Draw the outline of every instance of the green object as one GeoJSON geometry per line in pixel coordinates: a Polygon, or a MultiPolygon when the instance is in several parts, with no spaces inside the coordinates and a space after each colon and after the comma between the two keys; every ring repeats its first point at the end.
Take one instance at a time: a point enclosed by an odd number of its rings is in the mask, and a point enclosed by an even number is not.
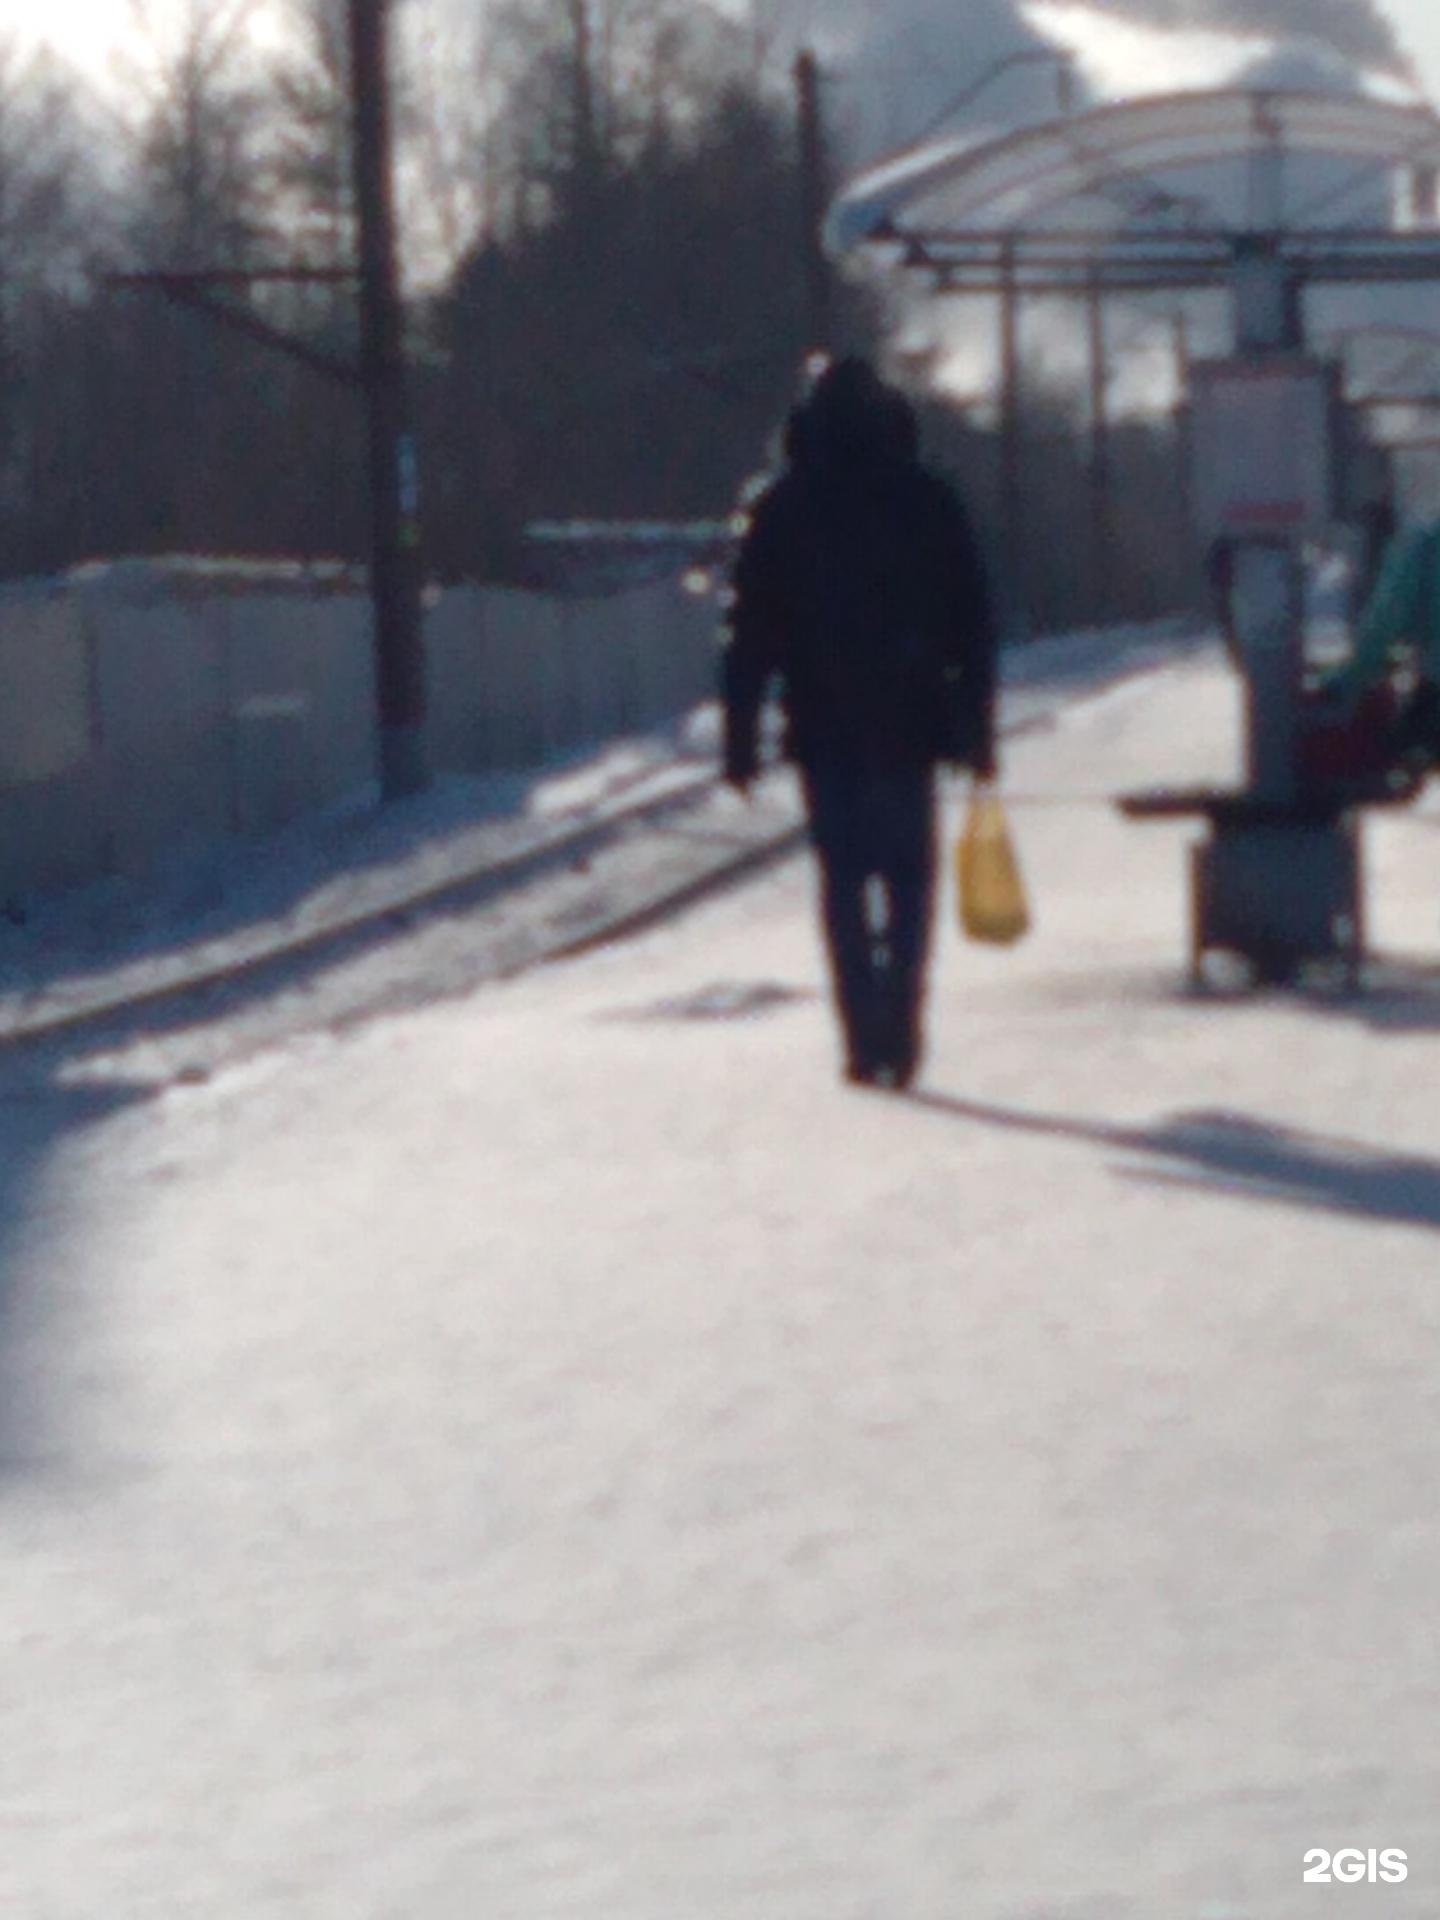
{"type": "Polygon", "coordinates": [[[1381,681],[1397,661],[1410,657],[1421,675],[1440,682],[1440,522],[1403,533],[1391,543],[1357,627],[1353,657],[1324,682],[1327,691],[1351,700],[1381,681]]]}

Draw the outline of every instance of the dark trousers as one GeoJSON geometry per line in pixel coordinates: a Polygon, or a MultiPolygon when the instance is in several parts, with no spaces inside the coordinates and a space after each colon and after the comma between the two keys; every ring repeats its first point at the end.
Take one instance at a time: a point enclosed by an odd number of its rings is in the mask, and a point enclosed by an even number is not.
{"type": "Polygon", "coordinates": [[[833,989],[852,1069],[896,1068],[907,1076],[919,1061],[921,1042],[921,1011],[934,899],[936,834],[933,772],[927,768],[883,773],[808,767],[802,774],[813,844],[820,864],[822,920],[830,959],[833,989]]]}

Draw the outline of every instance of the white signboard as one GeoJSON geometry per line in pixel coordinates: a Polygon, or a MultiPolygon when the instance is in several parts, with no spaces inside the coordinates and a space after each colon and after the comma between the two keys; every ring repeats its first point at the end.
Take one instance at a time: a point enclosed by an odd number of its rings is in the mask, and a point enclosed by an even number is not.
{"type": "Polygon", "coordinates": [[[1317,531],[1334,517],[1336,374],[1331,365],[1298,357],[1198,363],[1192,370],[1192,494],[1198,533],[1206,543],[1222,536],[1285,536],[1317,531]]]}

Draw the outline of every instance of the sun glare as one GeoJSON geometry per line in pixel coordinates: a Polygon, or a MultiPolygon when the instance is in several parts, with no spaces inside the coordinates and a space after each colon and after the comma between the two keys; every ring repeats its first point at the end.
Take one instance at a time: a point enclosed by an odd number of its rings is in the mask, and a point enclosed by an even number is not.
{"type": "Polygon", "coordinates": [[[139,36],[135,11],[123,0],[59,0],[43,8],[20,8],[8,3],[0,12],[0,33],[28,51],[45,47],[95,80],[103,80],[113,53],[134,46],[139,36]]]}
{"type": "MultiPolygon", "coordinates": [[[[137,65],[143,70],[156,48],[175,41],[187,9],[187,0],[81,0],[53,0],[41,9],[24,0],[0,0],[0,39],[10,39],[25,53],[46,47],[107,93],[122,85],[128,66],[137,65]]],[[[248,36],[256,48],[269,49],[280,42],[275,11],[266,0],[256,0],[244,18],[248,36]]]]}

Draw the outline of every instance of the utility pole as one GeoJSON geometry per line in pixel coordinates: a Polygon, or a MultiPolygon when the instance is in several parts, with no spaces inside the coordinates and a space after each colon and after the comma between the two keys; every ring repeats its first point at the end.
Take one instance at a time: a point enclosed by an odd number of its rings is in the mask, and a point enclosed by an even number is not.
{"type": "Polygon", "coordinates": [[[347,0],[352,77],[353,179],[359,230],[360,377],[367,410],[368,467],[371,508],[371,571],[382,800],[393,801],[422,790],[428,779],[424,746],[425,690],[418,543],[418,507],[415,444],[407,413],[402,314],[396,259],[388,68],[387,0],[347,0]]]}
{"type": "Polygon", "coordinates": [[[801,241],[805,283],[807,347],[810,352],[830,351],[833,346],[832,277],[822,238],[827,198],[826,185],[827,169],[818,62],[812,50],[803,49],[794,62],[801,201],[801,241]]]}
{"type": "Polygon", "coordinates": [[[425,679],[420,586],[416,446],[407,413],[402,314],[396,258],[388,67],[387,0],[347,0],[351,78],[352,180],[358,224],[358,262],[342,268],[170,269],[110,274],[108,285],[155,287],[176,305],[195,310],[361,394],[366,408],[371,527],[370,570],[376,673],[379,768],[382,800],[393,801],[422,790],[428,782],[424,743],[425,679]],[[360,350],[358,364],[277,327],[247,305],[221,298],[220,291],[267,283],[337,283],[358,281],[360,350]]]}

